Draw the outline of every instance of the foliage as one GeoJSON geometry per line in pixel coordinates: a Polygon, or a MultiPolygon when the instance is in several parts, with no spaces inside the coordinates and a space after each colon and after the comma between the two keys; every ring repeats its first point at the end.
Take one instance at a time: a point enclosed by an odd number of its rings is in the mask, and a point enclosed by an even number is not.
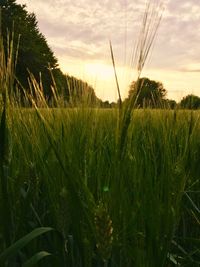
{"type": "Polygon", "coordinates": [[[1,26],[4,43],[4,46],[7,47],[7,38],[9,33],[14,32],[14,44],[18,43],[19,38],[20,45],[18,49],[18,62],[16,71],[16,75],[22,85],[26,88],[28,87],[28,81],[27,79],[29,70],[38,80],[41,72],[44,87],[46,91],[45,93],[49,95],[48,88],[49,88],[51,79],[50,80],[49,68],[54,70],[58,67],[57,60],[52,51],[48,45],[44,36],[40,33],[35,15],[34,13],[28,13],[25,8],[25,5],[21,5],[17,4],[15,0],[3,0],[0,4],[2,16],[2,24],[1,26]]]}
{"type": "Polygon", "coordinates": [[[135,99],[135,105],[139,107],[162,107],[161,103],[164,98],[165,98],[166,94],[166,89],[164,89],[163,84],[159,82],[151,80],[147,78],[140,78],[139,80],[135,82],[133,81],[130,86],[129,94],[128,98],[134,97],[135,99]]]}
{"type": "MultiPolygon", "coordinates": [[[[20,239],[13,244],[9,247],[2,253],[0,255],[0,262],[1,264],[4,263],[4,266],[8,266],[5,264],[8,263],[13,256],[17,256],[15,255],[20,252],[20,250],[24,247],[34,239],[35,239],[43,234],[53,230],[54,229],[46,227],[41,227],[36,229],[35,229],[30,233],[20,239]]],[[[35,266],[36,263],[44,258],[44,257],[48,256],[52,255],[51,254],[45,251],[40,251],[33,256],[24,263],[23,267],[27,266],[25,267],[35,266]]]]}
{"type": "Polygon", "coordinates": [[[160,107],[158,108],[171,109],[175,109],[177,106],[177,104],[175,100],[169,99],[162,99],[161,104],[160,102],[160,107]]]}
{"type": "Polygon", "coordinates": [[[180,102],[180,106],[181,108],[190,109],[199,109],[200,107],[200,97],[190,94],[190,95],[185,96],[180,102]]]}
{"type": "MultiPolygon", "coordinates": [[[[16,77],[20,84],[24,87],[26,91],[30,91],[30,87],[29,83],[30,79],[30,73],[33,75],[38,83],[42,82],[42,86],[46,100],[47,98],[51,104],[52,100],[52,96],[54,93],[51,88],[53,87],[59,97],[60,98],[64,99],[65,104],[69,102],[70,96],[77,96],[76,102],[83,101],[84,96],[90,97],[92,102],[99,102],[94,92],[94,89],[83,81],[79,80],[74,77],[68,75],[64,75],[58,66],[57,60],[53,52],[49,46],[43,34],[39,31],[38,24],[35,14],[27,11],[25,5],[16,4],[16,0],[3,0],[0,2],[1,14],[1,30],[5,48],[9,45],[10,39],[14,38],[13,42],[14,46],[15,54],[17,56],[16,77]],[[12,31],[15,35],[11,36],[12,31]],[[19,46],[17,45],[19,41],[19,46]]],[[[23,97],[24,101],[24,94],[20,93],[23,97]]],[[[21,93],[23,90],[19,89],[21,93]]]]}
{"type": "Polygon", "coordinates": [[[91,106],[95,106],[99,105],[100,101],[101,100],[96,97],[94,90],[88,83],[69,75],[67,76],[66,77],[67,83],[69,88],[70,102],[73,106],[76,106],[81,103],[86,103],[90,105],[91,106]]]}

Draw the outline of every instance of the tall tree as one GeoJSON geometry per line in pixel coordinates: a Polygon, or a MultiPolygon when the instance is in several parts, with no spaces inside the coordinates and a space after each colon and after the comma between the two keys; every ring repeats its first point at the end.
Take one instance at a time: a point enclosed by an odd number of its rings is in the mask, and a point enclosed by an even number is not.
{"type": "Polygon", "coordinates": [[[143,78],[138,79],[138,81],[133,81],[130,86],[129,94],[128,98],[135,97],[135,100],[136,106],[143,107],[148,107],[146,106],[155,107],[159,107],[162,101],[165,97],[167,92],[162,83],[157,81],[151,80],[145,77],[143,78]]]}
{"type": "Polygon", "coordinates": [[[30,73],[32,73],[38,82],[42,81],[45,96],[49,99],[51,98],[52,94],[51,86],[55,86],[59,95],[62,96],[65,101],[69,101],[69,93],[75,100],[75,96],[79,102],[86,98],[90,99],[90,103],[96,103],[100,100],[96,96],[93,88],[83,81],[71,76],[63,74],[58,66],[58,62],[47,42],[43,34],[39,31],[38,24],[35,14],[27,11],[25,5],[16,4],[16,0],[0,0],[0,5],[1,13],[0,34],[3,38],[5,49],[8,45],[8,36],[14,33],[14,42],[16,51],[18,51],[18,57],[16,71],[17,80],[22,84],[24,88],[28,90],[29,86],[28,79],[30,73]],[[19,38],[19,46],[17,49],[18,40],[19,38]]]}
{"type": "Polygon", "coordinates": [[[16,0],[0,0],[1,16],[1,31],[3,38],[4,42],[4,46],[7,47],[7,43],[8,35],[14,33],[14,41],[15,47],[18,42],[19,38],[18,58],[16,71],[16,75],[21,84],[26,88],[28,87],[28,82],[27,78],[29,75],[29,71],[39,80],[40,75],[41,75],[46,95],[50,94],[49,89],[52,81],[50,77],[49,68],[53,71],[57,69],[58,65],[57,60],[47,42],[43,34],[39,30],[37,21],[34,13],[27,13],[25,5],[16,4],[16,0]]]}

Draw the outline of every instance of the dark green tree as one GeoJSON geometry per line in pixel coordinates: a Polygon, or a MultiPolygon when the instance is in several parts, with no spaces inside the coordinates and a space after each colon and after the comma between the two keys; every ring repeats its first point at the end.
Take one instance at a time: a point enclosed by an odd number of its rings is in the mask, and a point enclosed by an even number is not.
{"type": "Polygon", "coordinates": [[[162,100],[166,98],[165,97],[167,92],[162,83],[157,81],[151,80],[145,77],[143,78],[138,79],[138,81],[133,81],[130,86],[129,94],[128,98],[134,97],[135,99],[135,103],[137,107],[161,107],[162,105],[162,100]]]}
{"type": "Polygon", "coordinates": [[[4,42],[4,47],[7,47],[7,42],[8,36],[14,33],[14,41],[15,49],[17,49],[17,44],[19,39],[18,58],[16,72],[16,76],[19,81],[23,86],[26,90],[28,87],[28,77],[30,72],[34,75],[37,81],[39,81],[41,75],[44,91],[46,96],[49,97],[51,93],[50,87],[52,83],[51,75],[49,69],[51,70],[54,75],[55,72],[55,79],[57,80],[61,79],[60,82],[60,87],[64,86],[63,81],[62,73],[58,68],[57,60],[47,42],[43,34],[39,30],[37,21],[34,13],[28,13],[25,5],[16,4],[16,0],[0,0],[1,16],[1,32],[4,42]]]}
{"type": "Polygon", "coordinates": [[[180,106],[181,108],[190,109],[199,109],[200,107],[200,97],[199,97],[195,95],[191,94],[189,95],[188,95],[184,97],[183,98],[180,102],[180,106]]]}
{"type": "Polygon", "coordinates": [[[176,101],[171,99],[163,99],[162,102],[162,107],[168,109],[175,109],[177,105],[176,101]]]}
{"type": "Polygon", "coordinates": [[[25,5],[16,4],[16,0],[0,0],[1,19],[0,28],[0,34],[3,39],[5,48],[8,48],[8,36],[13,34],[15,50],[18,54],[16,72],[16,81],[20,83],[26,90],[29,90],[29,81],[30,73],[33,74],[37,82],[43,81],[42,82],[44,93],[50,104],[53,104],[51,86],[56,87],[58,95],[62,97],[65,102],[69,102],[70,94],[74,101],[76,97],[76,102],[80,102],[87,98],[90,103],[98,103],[98,99],[96,96],[93,88],[83,81],[71,76],[63,74],[58,66],[58,62],[47,42],[43,34],[39,30],[37,20],[35,14],[27,11],[25,5]],[[19,41],[19,48],[18,45],[18,39],[19,41]]]}

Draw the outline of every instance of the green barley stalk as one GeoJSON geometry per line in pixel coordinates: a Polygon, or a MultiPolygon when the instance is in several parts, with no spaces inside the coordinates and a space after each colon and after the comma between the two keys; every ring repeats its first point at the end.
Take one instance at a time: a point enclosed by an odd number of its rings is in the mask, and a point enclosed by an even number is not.
{"type": "Polygon", "coordinates": [[[0,37],[0,79],[1,97],[3,108],[1,117],[0,132],[0,157],[1,181],[2,205],[3,223],[5,242],[6,246],[11,245],[12,227],[12,216],[10,199],[9,194],[9,166],[11,161],[12,151],[12,147],[10,130],[9,113],[10,106],[9,102],[9,96],[12,92],[14,80],[14,75],[15,61],[13,60],[14,50],[13,39],[13,35],[8,35],[8,41],[6,49],[7,59],[5,56],[5,52],[3,43],[3,39],[4,38],[0,37]]]}
{"type": "Polygon", "coordinates": [[[10,137],[9,128],[7,122],[8,118],[6,105],[4,105],[2,114],[1,118],[0,131],[0,163],[1,173],[0,171],[1,179],[1,189],[2,199],[1,203],[2,207],[2,216],[3,220],[4,234],[6,246],[10,245],[11,243],[12,220],[11,217],[11,209],[9,193],[8,187],[9,187],[8,181],[9,177],[8,171],[11,158],[10,155],[10,137]]]}
{"type": "Polygon", "coordinates": [[[115,60],[114,56],[113,49],[111,41],[109,41],[111,56],[113,68],[115,76],[116,84],[118,93],[119,101],[119,109],[123,108],[122,107],[122,102],[120,90],[118,79],[116,68],[115,60]]]}
{"type": "MultiPolygon", "coordinates": [[[[154,43],[159,26],[161,21],[163,10],[161,3],[162,2],[154,3],[154,1],[149,1],[146,8],[143,18],[141,29],[134,57],[135,58],[135,62],[137,66],[138,76],[137,81],[140,78],[142,71],[150,53],[154,43]]],[[[136,96],[134,93],[127,103],[123,106],[122,114],[119,118],[118,141],[118,157],[120,161],[125,153],[126,148],[126,144],[128,129],[131,122],[132,114],[133,109],[136,108],[136,104],[138,96],[139,96],[142,85],[139,86],[137,82],[135,90],[137,92],[136,96]]]]}

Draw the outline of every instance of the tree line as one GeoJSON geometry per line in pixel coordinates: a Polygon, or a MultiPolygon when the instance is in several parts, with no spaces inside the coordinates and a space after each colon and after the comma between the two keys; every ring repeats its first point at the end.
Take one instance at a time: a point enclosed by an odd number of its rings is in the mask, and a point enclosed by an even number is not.
{"type": "MultiPolygon", "coordinates": [[[[18,85],[14,88],[22,88],[20,97],[23,99],[23,91],[30,91],[30,73],[32,74],[38,83],[42,83],[43,92],[47,101],[51,104],[53,97],[53,93],[51,88],[56,86],[56,90],[58,95],[65,103],[75,105],[80,102],[86,101],[95,106],[106,108],[116,107],[118,103],[110,103],[107,101],[103,101],[97,97],[93,88],[85,82],[72,76],[63,73],[59,67],[57,59],[49,46],[45,37],[39,30],[38,23],[35,14],[27,11],[25,5],[16,4],[16,0],[0,0],[0,35],[3,40],[6,55],[9,44],[9,38],[13,38],[14,50],[17,55],[16,75],[15,84],[18,85]]],[[[166,98],[167,91],[166,90],[161,82],[154,81],[145,77],[132,82],[129,89],[129,96],[122,102],[125,103],[131,98],[135,98],[135,107],[140,108],[144,107],[159,108],[165,107],[174,108],[178,105],[181,108],[196,109],[200,108],[200,97],[193,95],[189,95],[183,98],[178,104],[174,101],[166,98]]]]}

